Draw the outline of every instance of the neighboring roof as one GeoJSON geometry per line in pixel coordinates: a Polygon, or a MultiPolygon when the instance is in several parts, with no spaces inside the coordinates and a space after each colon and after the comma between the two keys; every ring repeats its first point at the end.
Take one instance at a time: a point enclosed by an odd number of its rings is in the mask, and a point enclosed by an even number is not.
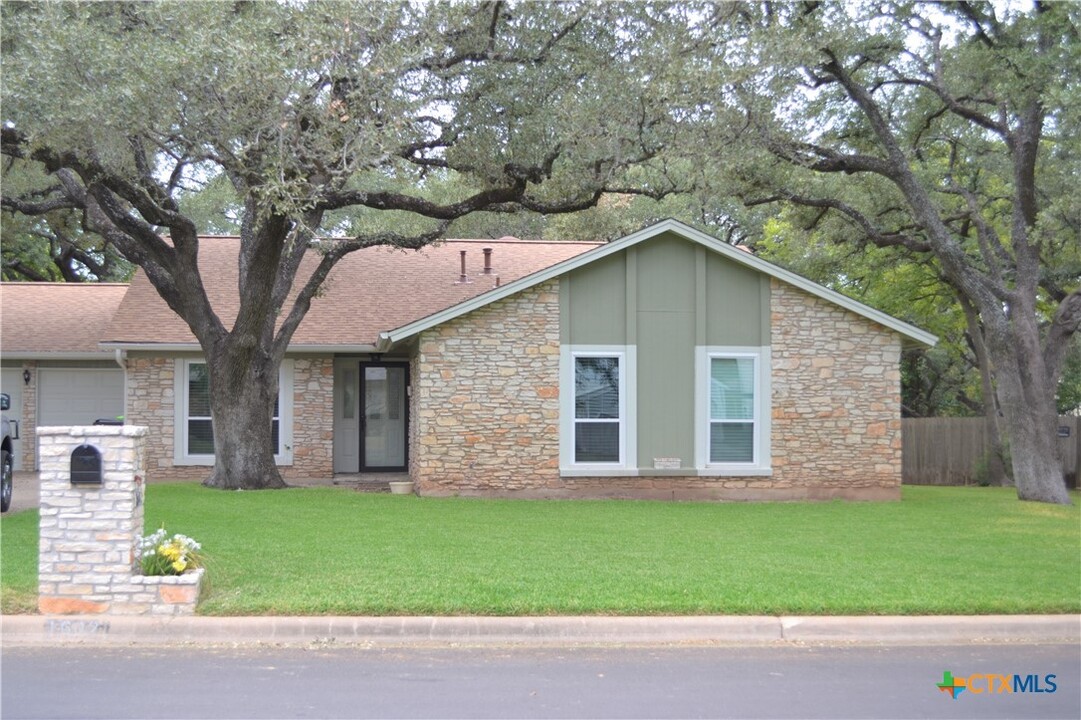
{"type": "Polygon", "coordinates": [[[379,348],[385,349],[394,343],[407,339],[419,333],[489,304],[665,233],[672,233],[704,246],[733,261],[776,278],[897,332],[909,344],[932,346],[938,342],[936,336],[764,260],[673,219],[667,219],[634,233],[573,257],[521,279],[507,284],[454,306],[381,334],[379,348]]]}
{"type": "MultiPolygon", "coordinates": [[[[381,331],[408,324],[453,306],[495,287],[497,276],[502,283],[509,283],[597,247],[600,243],[523,241],[511,237],[497,240],[447,240],[417,251],[375,247],[348,254],[338,262],[294,335],[290,350],[374,351],[381,331]],[[469,283],[460,284],[460,251],[466,251],[469,283]],[[492,275],[483,275],[483,248],[492,248],[492,275]]],[[[169,308],[140,270],[107,330],[98,337],[109,347],[133,349],[182,349],[197,342],[186,324],[169,308]]],[[[237,289],[239,237],[205,237],[200,241],[200,266],[210,302],[228,328],[234,321],[240,303],[237,289]]],[[[307,278],[319,260],[318,253],[308,252],[297,278],[307,278]]]]}
{"type": "Polygon", "coordinates": [[[0,284],[0,353],[6,359],[108,359],[112,354],[98,346],[129,287],[125,284],[16,282],[0,284]]]}

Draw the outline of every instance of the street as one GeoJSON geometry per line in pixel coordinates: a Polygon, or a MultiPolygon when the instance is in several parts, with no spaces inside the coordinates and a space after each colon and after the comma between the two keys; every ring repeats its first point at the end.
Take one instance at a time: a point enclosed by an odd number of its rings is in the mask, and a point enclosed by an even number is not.
{"type": "Polygon", "coordinates": [[[1073,718],[1081,717],[1081,651],[1074,645],[997,645],[857,647],[711,647],[485,648],[229,647],[94,648],[90,647],[10,647],[2,652],[2,718],[31,718],[422,718],[445,717],[512,718],[1073,718]],[[969,679],[972,688],[955,699],[937,687],[946,672],[969,679]],[[1029,678],[1025,692],[1005,692],[1006,683],[992,680],[1013,675],[1038,675],[1037,693],[1029,678]]]}

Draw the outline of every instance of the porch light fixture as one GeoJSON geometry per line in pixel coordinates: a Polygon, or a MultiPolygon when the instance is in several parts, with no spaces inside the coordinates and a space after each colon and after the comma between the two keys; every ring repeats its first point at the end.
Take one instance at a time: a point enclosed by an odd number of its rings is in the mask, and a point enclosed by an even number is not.
{"type": "Polygon", "coordinates": [[[22,376],[24,381],[24,384],[28,386],[31,380],[31,373],[28,369],[24,369],[22,376]]]}

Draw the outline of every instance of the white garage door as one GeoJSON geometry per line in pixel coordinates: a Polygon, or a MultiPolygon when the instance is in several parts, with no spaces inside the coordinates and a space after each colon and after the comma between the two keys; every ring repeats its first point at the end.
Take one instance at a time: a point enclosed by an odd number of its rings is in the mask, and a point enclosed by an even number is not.
{"type": "Polygon", "coordinates": [[[71,425],[91,425],[98,418],[116,418],[124,413],[124,380],[123,371],[119,369],[75,369],[41,368],[38,375],[39,411],[38,424],[42,426],[71,425]]]}
{"type": "MultiPolygon", "coordinates": [[[[8,393],[11,398],[11,408],[6,414],[10,420],[22,420],[22,391],[23,385],[22,370],[17,368],[8,368],[0,371],[0,391],[8,393]]],[[[13,444],[14,448],[14,469],[18,470],[22,469],[21,440],[14,440],[13,444]]]]}

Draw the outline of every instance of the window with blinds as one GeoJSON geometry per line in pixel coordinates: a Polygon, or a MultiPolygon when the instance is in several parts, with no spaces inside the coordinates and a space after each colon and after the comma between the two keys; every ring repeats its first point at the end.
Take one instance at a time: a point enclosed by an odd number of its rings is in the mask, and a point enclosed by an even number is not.
{"type": "Polygon", "coordinates": [[[623,410],[620,400],[621,367],[619,357],[577,356],[574,361],[574,463],[621,463],[621,445],[623,410]]]}
{"type": "Polygon", "coordinates": [[[756,363],[753,357],[711,357],[709,369],[709,422],[708,455],[710,463],[755,463],[755,428],[757,420],[756,381],[756,363]]]}
{"type": "MultiPolygon", "coordinates": [[[[213,424],[210,406],[209,373],[206,364],[201,362],[187,362],[186,428],[187,432],[187,455],[214,455],[214,448],[213,424]]],[[[272,439],[275,455],[281,452],[280,433],[280,397],[275,399],[272,422],[272,439]]]]}

